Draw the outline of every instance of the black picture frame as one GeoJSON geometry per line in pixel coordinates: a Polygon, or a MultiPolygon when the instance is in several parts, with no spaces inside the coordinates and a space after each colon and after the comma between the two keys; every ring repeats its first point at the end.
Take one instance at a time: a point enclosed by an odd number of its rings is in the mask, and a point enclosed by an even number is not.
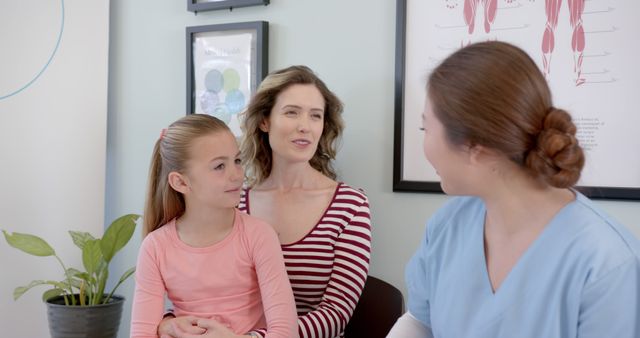
{"type": "Polygon", "coordinates": [[[262,5],[267,6],[271,2],[268,0],[223,0],[200,2],[196,0],[187,0],[187,10],[196,13],[201,11],[218,10],[227,9],[231,10],[234,8],[254,6],[262,5]]]}
{"type": "MultiPolygon", "coordinates": [[[[405,92],[407,36],[407,0],[396,0],[396,33],[394,107],[394,142],[393,175],[393,192],[412,192],[443,193],[439,181],[435,176],[433,180],[425,181],[410,180],[403,177],[405,163],[407,159],[404,157],[405,137],[403,129],[406,121],[404,96],[405,92]]],[[[596,199],[631,200],[640,201],[640,188],[628,187],[584,186],[577,186],[576,189],[588,197],[596,199]]]]}
{"type": "Polygon", "coordinates": [[[424,181],[408,180],[403,177],[404,155],[404,145],[403,128],[405,120],[404,111],[405,70],[406,34],[406,24],[407,20],[406,16],[407,0],[397,0],[396,9],[396,31],[395,70],[394,111],[394,148],[393,171],[393,192],[418,192],[443,193],[440,182],[435,180],[431,181],[424,181]]]}
{"type": "MultiPolygon", "coordinates": [[[[245,22],[186,27],[186,114],[205,113],[219,117],[214,112],[206,110],[202,102],[208,102],[201,96],[198,102],[198,95],[213,95],[205,83],[207,78],[202,75],[208,70],[207,76],[212,72],[219,74],[219,86],[215,92],[215,104],[225,103],[218,98],[224,95],[226,101],[229,96],[221,91],[228,89],[224,83],[228,69],[234,72],[236,68],[240,70],[233,79],[237,84],[236,97],[241,97],[242,102],[234,101],[233,109],[229,108],[227,114],[236,115],[245,107],[260,83],[268,73],[268,36],[269,26],[267,21],[245,22]],[[216,69],[210,64],[218,64],[220,69],[216,69]],[[247,56],[250,60],[246,60],[247,56]]],[[[236,136],[239,136],[239,128],[231,128],[236,136]]]]}
{"type": "Polygon", "coordinates": [[[640,200],[640,189],[632,188],[605,187],[587,186],[579,186],[575,188],[586,196],[591,198],[598,199],[605,199],[628,200],[633,200],[637,201],[640,200]]]}

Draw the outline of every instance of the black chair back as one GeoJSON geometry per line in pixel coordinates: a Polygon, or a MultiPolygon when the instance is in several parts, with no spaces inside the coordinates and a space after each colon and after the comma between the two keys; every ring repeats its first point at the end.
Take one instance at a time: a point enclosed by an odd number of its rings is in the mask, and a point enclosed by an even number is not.
{"type": "Polygon", "coordinates": [[[345,338],[357,338],[361,337],[374,338],[384,338],[391,329],[397,320],[404,312],[403,294],[394,286],[386,282],[372,276],[368,276],[361,296],[351,319],[347,325],[345,331],[345,338]]]}

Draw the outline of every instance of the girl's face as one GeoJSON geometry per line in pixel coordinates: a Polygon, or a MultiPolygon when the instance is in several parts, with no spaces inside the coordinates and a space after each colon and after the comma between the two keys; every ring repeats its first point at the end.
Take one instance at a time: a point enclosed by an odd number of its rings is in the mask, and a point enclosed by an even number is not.
{"type": "Polygon", "coordinates": [[[233,208],[239,203],[244,174],[241,164],[240,155],[236,140],[229,131],[220,131],[197,138],[193,141],[190,148],[190,158],[187,163],[185,172],[183,176],[187,190],[183,193],[187,202],[215,208],[233,208]]]}
{"type": "Polygon", "coordinates": [[[468,171],[469,165],[469,151],[462,147],[454,146],[447,140],[445,128],[435,115],[428,99],[422,116],[422,128],[424,132],[423,146],[424,154],[427,159],[434,168],[441,179],[441,187],[445,193],[453,195],[461,195],[466,193],[469,186],[468,180],[470,176],[468,171]]]}
{"type": "Polygon", "coordinates": [[[282,91],[277,97],[269,117],[261,123],[260,129],[269,134],[269,142],[273,153],[274,161],[279,159],[289,162],[307,162],[311,160],[316,152],[320,140],[322,136],[324,124],[324,113],[325,99],[315,85],[309,84],[294,84],[282,91]]]}

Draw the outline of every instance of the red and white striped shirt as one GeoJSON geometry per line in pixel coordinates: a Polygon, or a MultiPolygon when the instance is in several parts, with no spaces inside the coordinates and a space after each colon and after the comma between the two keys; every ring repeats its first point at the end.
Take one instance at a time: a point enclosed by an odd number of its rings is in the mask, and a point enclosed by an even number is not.
{"type": "MultiPolygon", "coordinates": [[[[328,338],[341,337],[362,292],[369,268],[371,237],[371,226],[368,199],[364,193],[340,182],[327,209],[313,229],[304,237],[295,243],[282,245],[285,264],[295,298],[298,315],[299,337],[304,338],[328,338]]],[[[250,214],[249,189],[244,189],[238,209],[250,214]]],[[[266,330],[255,330],[264,336],[266,330]]]]}

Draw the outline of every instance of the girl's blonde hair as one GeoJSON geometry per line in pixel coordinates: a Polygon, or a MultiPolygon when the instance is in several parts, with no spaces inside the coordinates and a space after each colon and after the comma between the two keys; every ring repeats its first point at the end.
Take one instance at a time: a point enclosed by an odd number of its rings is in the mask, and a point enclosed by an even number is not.
{"type": "Polygon", "coordinates": [[[196,138],[223,131],[230,132],[228,126],[220,120],[212,116],[200,114],[192,114],[181,118],[162,131],[160,138],[157,140],[153,150],[149,172],[148,187],[145,205],[144,218],[143,237],[175,218],[181,216],[185,210],[185,203],[183,195],[172,188],[168,182],[168,175],[172,172],[184,172],[191,153],[190,149],[193,142],[196,138]]]}
{"type": "Polygon", "coordinates": [[[331,162],[337,154],[337,144],[344,128],[344,124],[341,115],[343,108],[343,104],[334,93],[330,91],[323,81],[309,68],[305,66],[292,66],[269,74],[261,83],[256,93],[251,100],[247,108],[243,113],[241,126],[243,135],[240,148],[247,178],[247,183],[251,186],[261,183],[270,175],[272,166],[272,150],[269,143],[268,134],[260,129],[261,123],[268,118],[279,94],[286,89],[295,84],[312,84],[319,90],[325,100],[324,119],[324,128],[316,152],[310,162],[311,166],[333,180],[337,176],[331,162]]]}

